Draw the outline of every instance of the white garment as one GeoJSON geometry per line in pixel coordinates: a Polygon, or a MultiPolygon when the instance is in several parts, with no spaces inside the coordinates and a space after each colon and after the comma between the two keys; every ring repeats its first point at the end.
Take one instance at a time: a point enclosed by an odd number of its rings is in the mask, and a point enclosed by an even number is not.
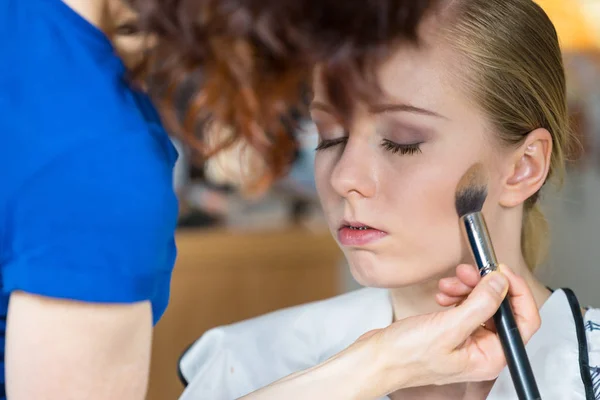
{"type": "MultiPolygon", "coordinates": [[[[189,383],[180,400],[229,400],[241,397],[292,373],[317,365],[350,345],[360,336],[369,330],[386,327],[392,320],[392,307],[388,291],[383,289],[366,288],[330,299],[282,310],[259,317],[208,331],[187,351],[180,361],[180,371],[183,378],[189,383]]],[[[579,344],[573,315],[565,291],[556,290],[541,309],[542,326],[526,347],[543,400],[586,400],[579,359],[579,344]]],[[[600,360],[600,310],[592,309],[587,312],[585,321],[590,363],[595,381],[596,393],[594,399],[600,399],[598,368],[600,360]]],[[[512,400],[518,398],[506,367],[496,381],[487,400],[512,400]]]]}

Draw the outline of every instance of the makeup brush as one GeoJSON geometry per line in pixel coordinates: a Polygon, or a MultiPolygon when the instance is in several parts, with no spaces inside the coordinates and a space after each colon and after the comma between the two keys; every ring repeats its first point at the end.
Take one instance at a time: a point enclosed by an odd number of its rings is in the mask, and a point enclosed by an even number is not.
{"type": "MultiPolygon", "coordinates": [[[[461,223],[461,228],[469,245],[476,264],[482,277],[497,269],[498,264],[485,220],[481,211],[487,196],[487,177],[482,164],[474,164],[461,179],[457,187],[455,201],[455,207],[461,223]]],[[[508,366],[519,400],[537,400],[541,398],[525,348],[522,338],[520,334],[507,295],[493,318],[504,352],[508,366]]]]}

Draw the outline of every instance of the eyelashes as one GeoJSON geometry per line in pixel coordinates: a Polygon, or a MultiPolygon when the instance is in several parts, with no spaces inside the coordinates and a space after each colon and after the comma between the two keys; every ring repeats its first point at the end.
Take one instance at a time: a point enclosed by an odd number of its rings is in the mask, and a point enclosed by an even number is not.
{"type": "Polygon", "coordinates": [[[322,139],[319,143],[315,150],[317,151],[324,150],[331,147],[344,143],[347,141],[347,137],[343,137],[338,139],[328,140],[322,139]]]}
{"type": "Polygon", "coordinates": [[[399,144],[386,139],[383,139],[381,146],[388,151],[392,152],[394,154],[408,155],[412,155],[417,153],[421,153],[420,147],[421,143],[405,144],[399,144]]]}
{"type": "MultiPolygon", "coordinates": [[[[405,144],[401,144],[393,142],[387,139],[382,139],[381,145],[385,150],[390,152],[393,154],[407,155],[411,155],[421,153],[421,149],[420,147],[422,143],[405,144]]],[[[321,140],[319,144],[315,150],[318,151],[324,150],[340,144],[345,144],[348,138],[346,137],[330,140],[321,140]]]]}

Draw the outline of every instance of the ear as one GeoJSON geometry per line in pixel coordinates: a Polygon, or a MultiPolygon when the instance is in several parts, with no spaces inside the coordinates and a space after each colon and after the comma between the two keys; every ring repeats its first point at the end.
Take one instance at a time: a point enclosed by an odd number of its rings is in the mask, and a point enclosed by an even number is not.
{"type": "Polygon", "coordinates": [[[550,166],[552,151],[552,137],[546,129],[540,128],[529,133],[522,144],[515,150],[510,153],[509,160],[510,163],[507,167],[507,173],[500,198],[500,204],[505,207],[514,207],[523,203],[530,197],[541,189],[548,175],[550,166]]]}

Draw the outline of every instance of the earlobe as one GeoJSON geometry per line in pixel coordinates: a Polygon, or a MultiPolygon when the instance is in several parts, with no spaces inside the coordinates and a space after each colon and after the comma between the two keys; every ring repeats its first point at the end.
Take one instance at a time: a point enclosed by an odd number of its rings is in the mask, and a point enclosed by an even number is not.
{"type": "Polygon", "coordinates": [[[514,157],[511,158],[508,175],[505,181],[500,200],[500,204],[505,207],[514,207],[523,203],[540,190],[545,182],[549,172],[552,152],[552,138],[550,134],[546,129],[540,128],[529,133],[522,144],[513,153],[514,157]]]}

